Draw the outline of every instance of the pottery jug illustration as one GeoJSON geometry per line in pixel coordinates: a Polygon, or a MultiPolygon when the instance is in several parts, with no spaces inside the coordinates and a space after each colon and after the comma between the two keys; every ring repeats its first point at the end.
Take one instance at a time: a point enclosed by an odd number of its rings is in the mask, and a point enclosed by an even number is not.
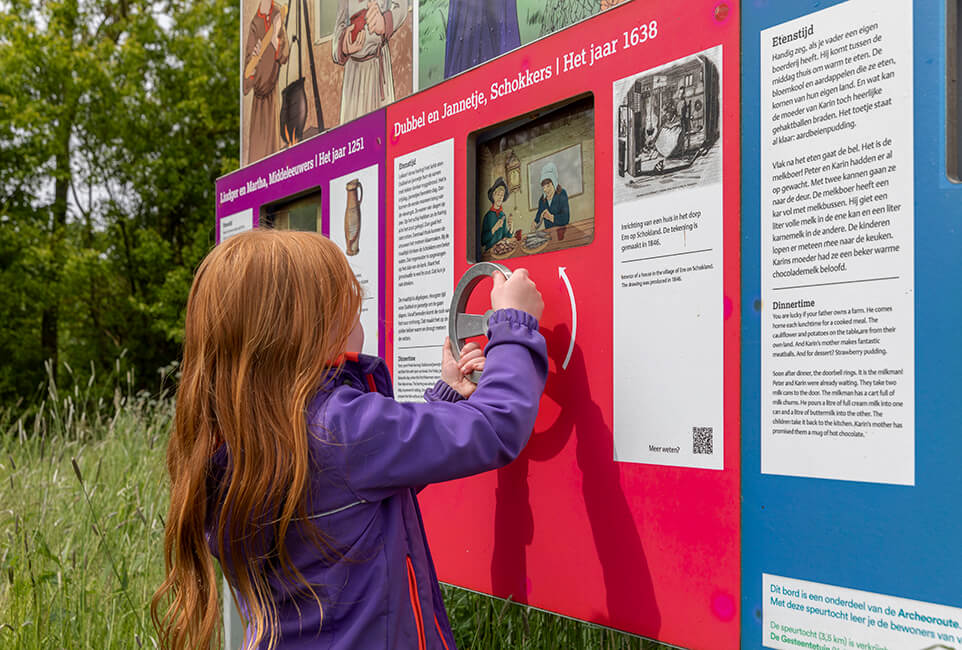
{"type": "Polygon", "coordinates": [[[363,187],[358,179],[353,179],[346,184],[347,193],[348,195],[344,223],[344,227],[346,247],[345,253],[350,256],[359,254],[359,243],[361,224],[361,204],[363,197],[363,187]]]}

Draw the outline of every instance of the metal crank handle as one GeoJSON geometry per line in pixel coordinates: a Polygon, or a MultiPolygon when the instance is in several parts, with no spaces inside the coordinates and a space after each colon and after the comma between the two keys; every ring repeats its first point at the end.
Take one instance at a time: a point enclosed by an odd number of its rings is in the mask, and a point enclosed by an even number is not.
{"type": "MultiPolygon", "coordinates": [[[[491,262],[481,262],[473,265],[465,272],[458,283],[453,295],[449,315],[449,336],[453,349],[455,360],[460,360],[462,348],[468,338],[488,334],[488,320],[494,310],[489,310],[482,315],[465,313],[470,296],[475,288],[485,277],[490,277],[496,272],[501,272],[507,280],[511,275],[511,271],[503,265],[491,262]]],[[[468,377],[475,385],[480,381],[481,371],[474,371],[468,377]]]]}

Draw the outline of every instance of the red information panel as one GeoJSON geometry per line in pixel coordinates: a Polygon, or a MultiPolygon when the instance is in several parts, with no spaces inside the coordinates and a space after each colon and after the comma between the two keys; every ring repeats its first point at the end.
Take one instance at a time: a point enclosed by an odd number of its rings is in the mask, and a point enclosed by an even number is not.
{"type": "MultiPolygon", "coordinates": [[[[541,328],[549,344],[550,374],[534,434],[520,458],[501,470],[425,489],[420,502],[440,580],[584,620],[691,648],[736,648],[739,642],[739,99],[739,15],[735,2],[630,2],[388,107],[386,348],[400,399],[415,399],[436,378],[451,296],[458,279],[473,262],[487,260],[530,271],[546,299],[541,328]]],[[[480,286],[467,311],[483,314],[488,286],[480,286]]]]}

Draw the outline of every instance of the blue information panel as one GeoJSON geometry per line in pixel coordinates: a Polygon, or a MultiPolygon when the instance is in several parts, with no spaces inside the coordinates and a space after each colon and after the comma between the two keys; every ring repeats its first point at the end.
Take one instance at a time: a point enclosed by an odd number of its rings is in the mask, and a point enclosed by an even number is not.
{"type": "Polygon", "coordinates": [[[959,557],[962,442],[962,186],[950,181],[948,117],[956,115],[947,101],[954,14],[937,0],[885,1],[750,0],[743,5],[742,343],[743,489],[742,647],[911,649],[962,648],[962,562],[959,557]]]}

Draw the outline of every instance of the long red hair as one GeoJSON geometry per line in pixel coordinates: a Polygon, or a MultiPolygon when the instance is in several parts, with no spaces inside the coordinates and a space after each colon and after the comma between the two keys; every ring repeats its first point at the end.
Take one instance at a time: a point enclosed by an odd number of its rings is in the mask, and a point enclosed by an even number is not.
{"type": "Polygon", "coordinates": [[[270,649],[276,645],[277,610],[268,586],[268,573],[279,569],[302,584],[320,607],[316,593],[290,561],[283,542],[294,518],[307,517],[305,498],[310,464],[305,409],[327,374],[330,362],[343,352],[361,306],[362,290],[341,250],[330,240],[318,234],[291,231],[255,230],[234,236],[214,249],[202,262],[194,278],[187,305],[181,381],[177,393],[176,414],[167,454],[171,500],[163,544],[167,576],[152,599],[151,614],[163,648],[207,648],[219,639],[218,584],[204,526],[211,525],[224,574],[246,606],[245,614],[251,635],[244,644],[251,649],[267,637],[270,649]],[[211,458],[221,444],[226,445],[227,473],[217,486],[210,483],[211,458]]]}

